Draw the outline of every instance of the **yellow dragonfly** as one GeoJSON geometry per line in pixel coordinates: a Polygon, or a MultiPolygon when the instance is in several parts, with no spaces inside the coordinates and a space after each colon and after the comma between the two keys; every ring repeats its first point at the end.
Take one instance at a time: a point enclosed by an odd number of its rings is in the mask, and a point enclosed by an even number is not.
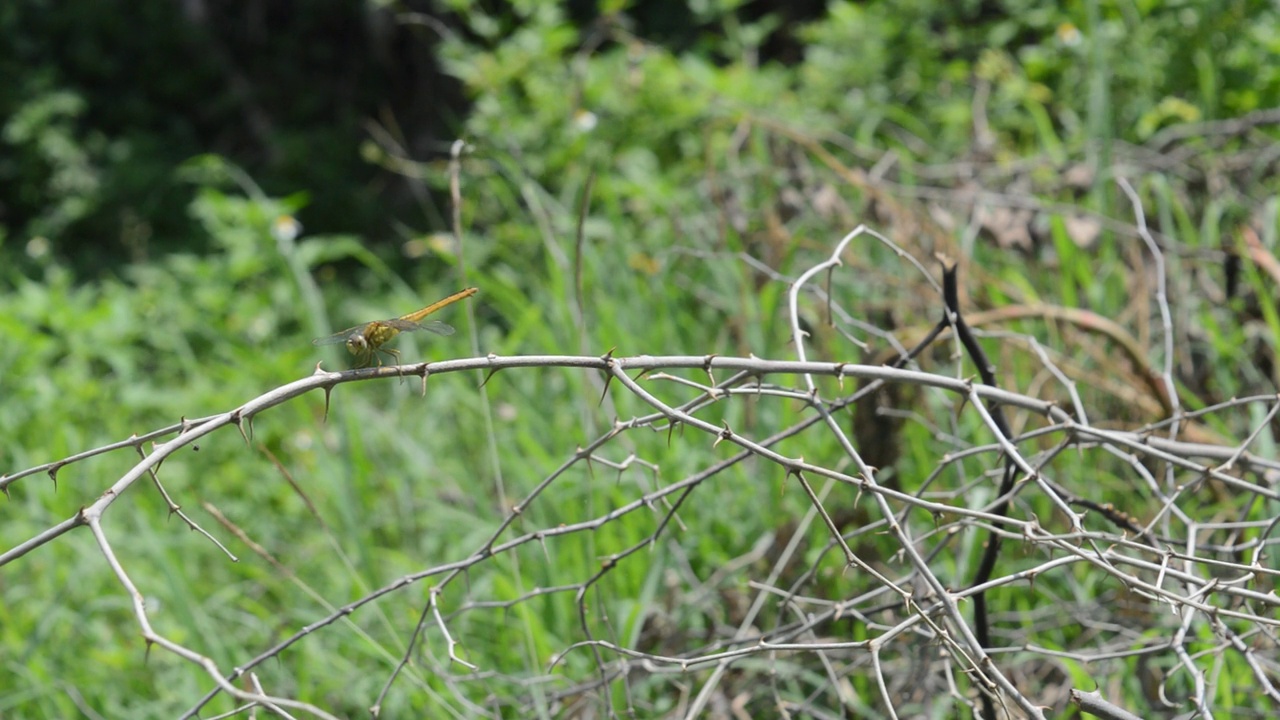
{"type": "Polygon", "coordinates": [[[447,306],[476,294],[478,290],[473,287],[461,291],[416,311],[397,318],[368,322],[313,341],[316,346],[344,343],[351,354],[357,356],[357,366],[364,366],[372,359],[376,359],[381,367],[380,354],[386,354],[399,362],[399,353],[394,349],[382,347],[401,332],[409,332],[423,330],[445,336],[454,334],[454,328],[440,321],[421,322],[423,318],[447,306]]]}

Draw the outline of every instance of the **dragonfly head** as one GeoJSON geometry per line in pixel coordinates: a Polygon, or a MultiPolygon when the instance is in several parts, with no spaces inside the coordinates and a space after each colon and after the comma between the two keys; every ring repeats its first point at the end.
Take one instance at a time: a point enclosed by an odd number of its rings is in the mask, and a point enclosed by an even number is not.
{"type": "Polygon", "coordinates": [[[346,345],[350,353],[356,355],[363,355],[367,353],[369,349],[369,345],[363,333],[355,333],[346,340],[346,345]]]}

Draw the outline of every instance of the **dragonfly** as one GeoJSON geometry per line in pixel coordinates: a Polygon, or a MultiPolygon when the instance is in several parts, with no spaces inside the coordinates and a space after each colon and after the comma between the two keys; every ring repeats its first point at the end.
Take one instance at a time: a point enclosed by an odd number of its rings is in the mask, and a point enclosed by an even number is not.
{"type": "Polygon", "coordinates": [[[402,332],[425,331],[444,336],[453,335],[454,327],[439,321],[422,322],[424,318],[447,306],[476,294],[478,290],[472,286],[414,312],[395,318],[367,322],[327,336],[313,340],[313,344],[319,346],[344,343],[351,354],[356,356],[358,366],[365,366],[374,358],[381,367],[381,355],[385,354],[399,363],[399,351],[383,346],[402,332]]]}

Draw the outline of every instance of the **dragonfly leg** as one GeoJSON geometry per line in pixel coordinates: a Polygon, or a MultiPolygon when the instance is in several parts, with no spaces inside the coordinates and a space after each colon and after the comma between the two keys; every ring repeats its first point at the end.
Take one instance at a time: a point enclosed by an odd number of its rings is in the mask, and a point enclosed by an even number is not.
{"type": "MultiPolygon", "coordinates": [[[[399,351],[392,348],[379,348],[377,351],[378,354],[385,354],[394,360],[396,365],[400,365],[400,355],[399,351]]],[[[382,366],[381,358],[379,358],[378,366],[382,366]]]]}
{"type": "MultiPolygon", "coordinates": [[[[397,367],[401,367],[401,358],[398,350],[391,348],[380,348],[379,352],[384,353],[393,358],[397,367]]],[[[403,373],[403,369],[400,369],[398,373],[401,377],[400,381],[402,384],[404,380],[403,373]]]]}

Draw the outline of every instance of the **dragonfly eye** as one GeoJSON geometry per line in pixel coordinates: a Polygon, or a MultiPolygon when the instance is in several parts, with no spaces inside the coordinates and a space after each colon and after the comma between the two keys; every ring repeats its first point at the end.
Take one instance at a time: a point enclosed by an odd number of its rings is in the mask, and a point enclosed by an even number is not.
{"type": "Polygon", "coordinates": [[[349,350],[353,353],[359,353],[364,351],[367,346],[367,342],[365,338],[362,334],[356,334],[349,337],[346,343],[349,350]]]}

